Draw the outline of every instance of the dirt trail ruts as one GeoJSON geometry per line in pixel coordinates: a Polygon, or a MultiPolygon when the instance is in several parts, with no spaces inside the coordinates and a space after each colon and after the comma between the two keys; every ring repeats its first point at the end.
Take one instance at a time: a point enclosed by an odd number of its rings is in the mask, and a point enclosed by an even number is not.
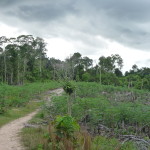
{"type": "MultiPolygon", "coordinates": [[[[24,150],[24,149],[21,144],[20,140],[19,133],[24,126],[24,124],[28,122],[28,121],[32,119],[32,117],[39,111],[37,110],[29,114],[24,117],[17,119],[7,124],[0,128],[0,150],[24,150]]],[[[63,90],[61,89],[54,89],[56,90],[52,90],[44,94],[46,94],[47,95],[51,93],[56,93],[54,94],[59,95],[61,94],[63,90]]]]}

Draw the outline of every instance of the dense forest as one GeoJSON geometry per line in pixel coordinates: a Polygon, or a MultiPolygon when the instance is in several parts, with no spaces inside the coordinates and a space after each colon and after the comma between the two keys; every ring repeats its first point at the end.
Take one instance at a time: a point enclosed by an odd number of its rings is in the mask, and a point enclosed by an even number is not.
{"type": "Polygon", "coordinates": [[[117,54],[113,54],[107,57],[103,56],[100,56],[97,64],[94,64],[92,59],[88,57],[84,57],[78,52],[74,53],[73,55],[68,57],[63,61],[53,58],[48,58],[46,54],[47,50],[45,41],[40,37],[36,37],[36,38],[31,35],[22,35],[15,38],[8,38],[4,36],[0,37],[0,83],[7,83],[11,85],[22,85],[25,81],[32,82],[42,80],[62,80],[67,78],[71,80],[79,81],[94,82],[98,82],[104,85],[110,85],[128,87],[133,87],[137,89],[145,89],[150,90],[150,68],[144,67],[140,68],[135,64],[133,65],[131,71],[126,71],[124,75],[121,70],[123,66],[123,59],[117,54]]]}

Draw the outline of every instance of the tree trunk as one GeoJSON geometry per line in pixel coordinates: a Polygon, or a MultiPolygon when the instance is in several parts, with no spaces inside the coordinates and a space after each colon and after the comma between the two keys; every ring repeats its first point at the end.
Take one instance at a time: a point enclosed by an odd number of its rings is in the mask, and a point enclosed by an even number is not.
{"type": "Polygon", "coordinates": [[[39,68],[40,76],[41,78],[42,66],[42,60],[40,56],[40,63],[39,68]]]}
{"type": "Polygon", "coordinates": [[[141,89],[143,89],[143,80],[142,78],[141,89]]]}
{"type": "Polygon", "coordinates": [[[17,83],[19,86],[20,82],[20,76],[19,67],[20,69],[19,63],[19,59],[18,62],[18,66],[17,71],[18,69],[17,76],[17,83]]]}
{"type": "Polygon", "coordinates": [[[68,99],[68,115],[71,116],[71,96],[69,94],[68,99]]]}
{"type": "Polygon", "coordinates": [[[24,57],[23,66],[23,75],[22,80],[22,84],[24,84],[25,75],[26,71],[26,59],[24,57]]]}
{"type": "Polygon", "coordinates": [[[4,50],[4,80],[6,84],[7,80],[7,70],[6,59],[6,55],[4,50]]]}
{"type": "Polygon", "coordinates": [[[53,78],[54,81],[56,79],[55,75],[56,77],[56,70],[55,65],[54,65],[53,78]]]}
{"type": "Polygon", "coordinates": [[[101,85],[101,67],[99,70],[99,81],[101,85]]]}
{"type": "Polygon", "coordinates": [[[13,83],[13,71],[11,74],[11,79],[10,80],[12,86],[13,83]]]}

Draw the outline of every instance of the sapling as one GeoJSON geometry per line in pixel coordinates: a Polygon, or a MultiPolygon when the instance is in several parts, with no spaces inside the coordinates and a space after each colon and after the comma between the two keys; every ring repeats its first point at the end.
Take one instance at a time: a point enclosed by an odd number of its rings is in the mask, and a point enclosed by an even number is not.
{"type": "Polygon", "coordinates": [[[72,116],[71,115],[71,96],[74,92],[76,87],[75,86],[72,82],[68,81],[66,81],[63,87],[64,90],[68,96],[68,115],[72,116]]]}

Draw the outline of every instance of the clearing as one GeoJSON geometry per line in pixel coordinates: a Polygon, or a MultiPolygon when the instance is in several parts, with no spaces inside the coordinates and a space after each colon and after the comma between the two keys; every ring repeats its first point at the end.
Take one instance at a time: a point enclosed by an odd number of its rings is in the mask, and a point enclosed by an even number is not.
{"type": "MultiPolygon", "coordinates": [[[[19,133],[24,126],[24,124],[28,122],[28,121],[32,119],[32,117],[39,111],[37,110],[33,112],[24,117],[17,119],[7,124],[0,128],[0,150],[22,150],[24,149],[21,144],[20,141],[19,133]]],[[[50,100],[51,97],[50,94],[60,95],[63,91],[61,88],[59,89],[51,90],[47,92],[46,92],[44,97],[49,100],[50,100]]]]}

